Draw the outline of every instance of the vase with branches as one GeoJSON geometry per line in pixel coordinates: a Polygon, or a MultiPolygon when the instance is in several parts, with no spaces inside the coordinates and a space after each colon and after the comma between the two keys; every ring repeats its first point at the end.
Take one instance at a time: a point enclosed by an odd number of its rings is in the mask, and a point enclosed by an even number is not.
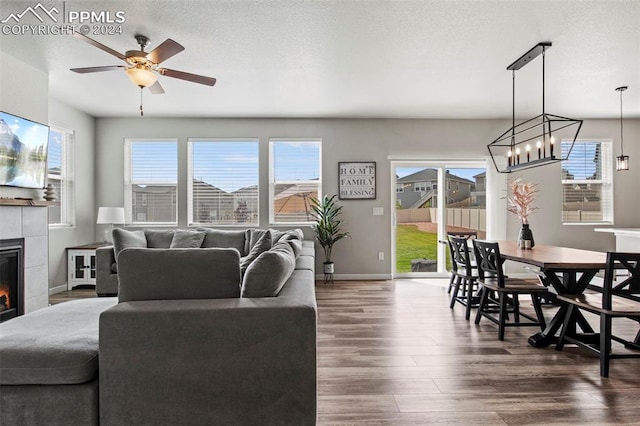
{"type": "Polygon", "coordinates": [[[325,260],[324,265],[324,274],[332,274],[334,264],[331,258],[333,246],[339,241],[350,236],[349,232],[344,232],[341,227],[343,222],[339,217],[341,213],[342,207],[337,204],[336,200],[337,194],[329,196],[325,195],[322,199],[311,198],[311,205],[315,222],[313,229],[315,234],[315,238],[323,248],[325,260]]]}
{"type": "Polygon", "coordinates": [[[522,223],[522,227],[519,234],[518,243],[522,248],[534,248],[534,243],[533,235],[529,225],[529,216],[539,209],[534,205],[538,191],[537,183],[524,182],[521,178],[517,178],[508,182],[510,193],[507,197],[508,207],[508,211],[518,217],[522,223]]]}

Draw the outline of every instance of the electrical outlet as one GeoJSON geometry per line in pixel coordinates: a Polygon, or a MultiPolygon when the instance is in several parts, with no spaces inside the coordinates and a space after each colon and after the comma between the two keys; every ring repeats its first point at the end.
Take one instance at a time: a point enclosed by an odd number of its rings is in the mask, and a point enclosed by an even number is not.
{"type": "Polygon", "coordinates": [[[384,252],[378,252],[378,259],[379,261],[383,261],[384,259],[384,252]]]}
{"type": "Polygon", "coordinates": [[[384,214],[384,208],[382,207],[374,207],[373,210],[373,215],[376,216],[383,216],[384,214]]]}

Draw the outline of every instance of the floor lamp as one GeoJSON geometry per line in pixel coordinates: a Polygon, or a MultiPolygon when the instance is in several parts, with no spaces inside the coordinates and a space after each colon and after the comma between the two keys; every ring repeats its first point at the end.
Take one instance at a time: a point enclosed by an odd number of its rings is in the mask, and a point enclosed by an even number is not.
{"type": "Polygon", "coordinates": [[[109,224],[110,226],[104,232],[104,242],[112,242],[112,233],[114,224],[125,224],[125,213],[123,207],[99,207],[97,219],[97,224],[109,224]]]}

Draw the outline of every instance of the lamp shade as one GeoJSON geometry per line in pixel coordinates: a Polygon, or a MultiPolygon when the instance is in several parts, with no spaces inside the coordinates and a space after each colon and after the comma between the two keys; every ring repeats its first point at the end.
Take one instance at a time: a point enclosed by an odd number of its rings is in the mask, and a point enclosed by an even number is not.
{"type": "Polygon", "coordinates": [[[154,84],[157,79],[157,75],[151,71],[144,68],[134,67],[126,70],[126,72],[131,81],[138,86],[143,87],[148,87],[154,84]]]}
{"type": "Polygon", "coordinates": [[[125,224],[125,212],[123,207],[99,207],[97,219],[97,224],[125,224]]]}

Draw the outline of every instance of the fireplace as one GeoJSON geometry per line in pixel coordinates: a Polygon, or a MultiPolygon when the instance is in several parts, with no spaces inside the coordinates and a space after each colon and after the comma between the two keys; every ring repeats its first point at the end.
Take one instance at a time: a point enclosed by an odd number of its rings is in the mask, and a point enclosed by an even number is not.
{"type": "Polygon", "coordinates": [[[24,315],[24,270],[23,263],[24,239],[11,239],[7,240],[0,240],[0,323],[20,315],[24,315]]]}

